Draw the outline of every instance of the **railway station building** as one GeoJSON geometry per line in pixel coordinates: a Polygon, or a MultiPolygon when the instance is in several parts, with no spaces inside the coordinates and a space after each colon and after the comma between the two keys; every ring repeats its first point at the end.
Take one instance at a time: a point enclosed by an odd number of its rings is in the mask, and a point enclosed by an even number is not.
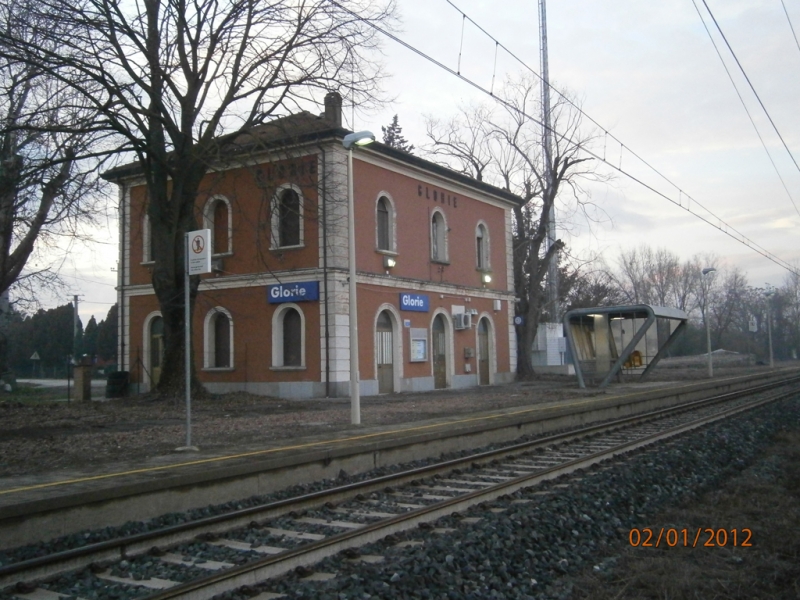
{"type": "MultiPolygon", "coordinates": [[[[199,228],[211,230],[212,274],[202,275],[192,321],[194,363],[200,380],[211,393],[242,391],[288,398],[349,396],[348,153],[341,141],[350,132],[341,126],[341,96],[329,93],[322,116],[303,111],[268,123],[230,142],[205,177],[195,207],[199,228]]],[[[403,151],[377,142],[354,150],[352,174],[354,198],[360,394],[364,395],[478,386],[512,381],[516,370],[512,252],[512,208],[522,200],[509,193],[403,151]]],[[[152,283],[153,257],[147,209],[147,189],[137,163],[113,169],[104,175],[119,186],[121,243],[118,293],[120,310],[119,369],[129,371],[133,390],[151,390],[160,377],[163,354],[163,323],[152,283]]]]}

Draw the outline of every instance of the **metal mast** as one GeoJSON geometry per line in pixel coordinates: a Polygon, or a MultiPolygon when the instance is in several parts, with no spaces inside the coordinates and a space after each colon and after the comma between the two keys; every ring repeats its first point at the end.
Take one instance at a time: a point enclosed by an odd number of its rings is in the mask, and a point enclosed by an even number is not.
{"type": "MultiPolygon", "coordinates": [[[[553,187],[551,118],[547,36],[546,19],[546,0],[539,0],[539,23],[540,59],[542,86],[541,94],[543,133],[544,174],[545,184],[544,194],[550,194],[553,187]]],[[[558,299],[558,260],[556,255],[548,267],[548,294],[552,322],[558,322],[560,315],[558,299]]],[[[546,215],[547,245],[548,252],[557,239],[554,201],[546,215]]]]}

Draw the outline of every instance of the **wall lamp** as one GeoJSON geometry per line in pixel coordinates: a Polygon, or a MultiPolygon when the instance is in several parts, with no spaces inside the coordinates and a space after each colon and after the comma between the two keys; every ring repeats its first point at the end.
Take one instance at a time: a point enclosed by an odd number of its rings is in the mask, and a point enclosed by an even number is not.
{"type": "Polygon", "coordinates": [[[491,277],[492,276],[487,273],[483,273],[481,277],[482,282],[484,286],[485,286],[490,283],[491,283],[492,279],[491,277]]]}
{"type": "Polygon", "coordinates": [[[383,264],[384,268],[389,269],[393,268],[396,266],[397,262],[395,258],[388,256],[384,256],[383,259],[383,264]]]}

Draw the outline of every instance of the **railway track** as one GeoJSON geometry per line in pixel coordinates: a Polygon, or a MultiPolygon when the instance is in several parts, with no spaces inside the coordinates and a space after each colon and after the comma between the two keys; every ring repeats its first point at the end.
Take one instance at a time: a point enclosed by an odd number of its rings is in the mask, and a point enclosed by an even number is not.
{"type": "Polygon", "coordinates": [[[466,457],[168,528],[0,567],[0,595],[21,597],[27,600],[55,600],[64,596],[94,599],[149,596],[153,600],[191,599],[200,600],[261,581],[380,539],[522,489],[723,418],[792,395],[792,390],[777,389],[774,383],[746,391],[725,394],[673,408],[614,421],[466,457]],[[56,574],[83,569],[87,595],[72,587],[60,587],[56,574]]]}

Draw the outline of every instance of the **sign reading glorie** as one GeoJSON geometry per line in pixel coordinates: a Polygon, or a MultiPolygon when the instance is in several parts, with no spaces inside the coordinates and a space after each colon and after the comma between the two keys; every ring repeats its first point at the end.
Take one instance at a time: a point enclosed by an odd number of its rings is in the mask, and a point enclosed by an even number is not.
{"type": "Polygon", "coordinates": [[[429,298],[427,295],[404,293],[400,293],[400,310],[423,312],[429,312],[429,298]]]}
{"type": "Polygon", "coordinates": [[[315,301],[319,299],[319,282],[315,281],[309,282],[298,282],[268,286],[268,303],[274,303],[315,301]]]}

